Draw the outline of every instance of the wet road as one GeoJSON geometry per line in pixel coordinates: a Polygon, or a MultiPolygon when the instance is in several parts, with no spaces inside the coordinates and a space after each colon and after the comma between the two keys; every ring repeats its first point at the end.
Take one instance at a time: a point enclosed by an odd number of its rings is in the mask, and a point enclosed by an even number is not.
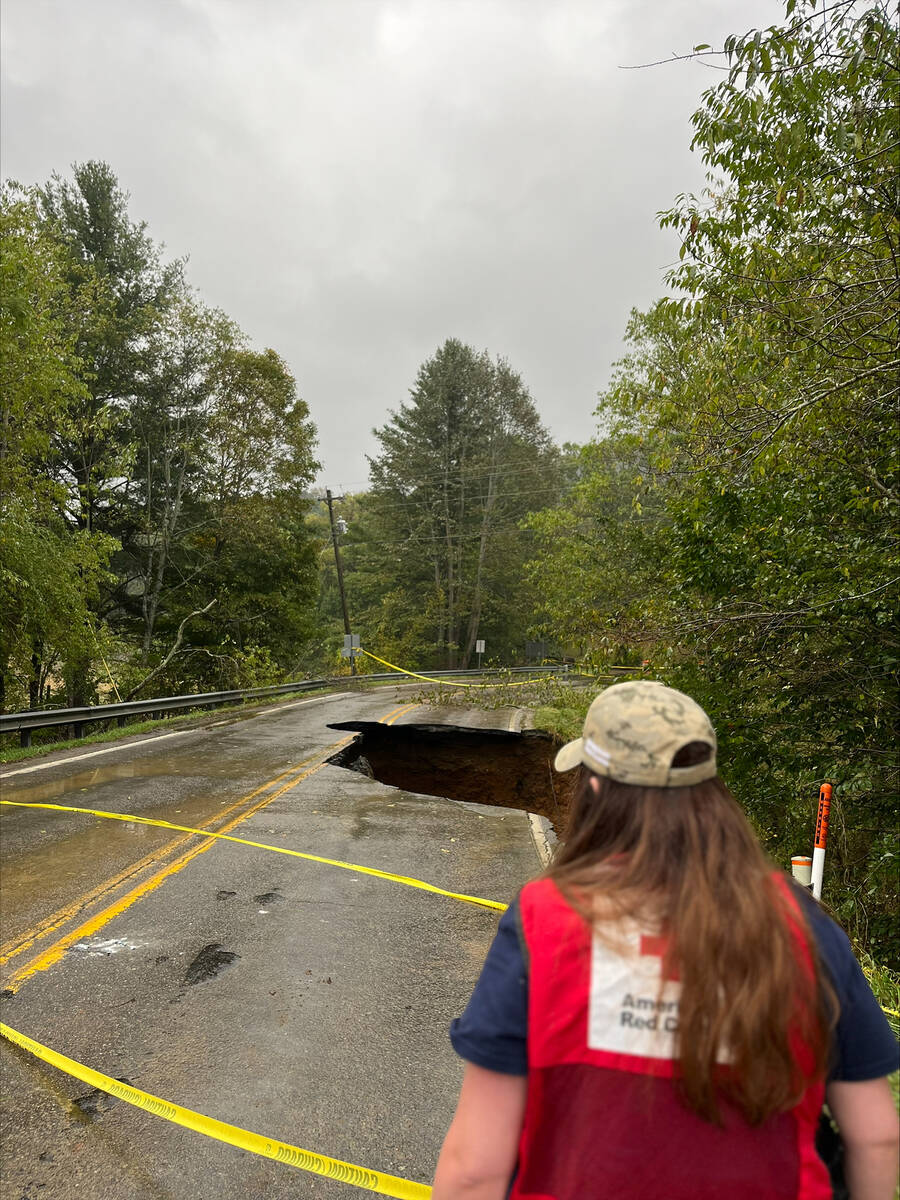
{"type": "MultiPolygon", "coordinates": [[[[428,1181],[455,1099],[461,1070],[446,1038],[447,1025],[465,1003],[496,925],[497,913],[368,876],[224,841],[77,814],[2,806],[2,1018],[5,1023],[87,1065],[197,1111],[326,1155],[415,1180],[428,1181]]],[[[208,727],[16,768],[0,778],[3,799],[80,806],[172,821],[427,880],[448,889],[506,901],[540,866],[526,814],[402,792],[324,762],[347,738],[328,722],[356,720],[415,721],[408,688],[297,701],[262,714],[214,722],[208,727]]],[[[0,1046],[3,1089],[3,1200],[188,1197],[351,1197],[365,1193],[203,1138],[104,1095],[4,1042],[0,1046]]],[[[517,713],[468,715],[466,722],[514,726],[517,713]]],[[[446,718],[461,724],[458,708],[446,718]]]]}

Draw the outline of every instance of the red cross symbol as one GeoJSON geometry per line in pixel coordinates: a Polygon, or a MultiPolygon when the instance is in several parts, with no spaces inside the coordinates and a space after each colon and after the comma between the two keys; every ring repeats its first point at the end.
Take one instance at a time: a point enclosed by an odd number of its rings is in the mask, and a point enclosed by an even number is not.
{"type": "MultiPolygon", "coordinates": [[[[667,939],[661,936],[646,935],[642,934],[640,940],[640,956],[652,956],[663,959],[667,948],[667,939]]],[[[677,969],[673,968],[663,977],[668,980],[677,981],[679,977],[677,969]]]]}

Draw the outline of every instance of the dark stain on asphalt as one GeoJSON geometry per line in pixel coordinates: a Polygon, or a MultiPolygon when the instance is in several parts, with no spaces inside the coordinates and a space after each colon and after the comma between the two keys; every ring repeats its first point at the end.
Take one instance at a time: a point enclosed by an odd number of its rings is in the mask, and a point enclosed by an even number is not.
{"type": "Polygon", "coordinates": [[[236,895],[236,890],[219,889],[216,894],[216,900],[220,901],[228,899],[236,895]]]}
{"type": "Polygon", "coordinates": [[[234,952],[225,950],[220,943],[212,943],[203,947],[185,971],[184,982],[189,985],[193,985],[215,977],[225,967],[241,956],[234,952]]]}
{"type": "Polygon", "coordinates": [[[275,888],[272,890],[253,897],[254,902],[263,906],[276,902],[280,902],[284,900],[279,888],[275,888]]]}
{"type": "MultiPolygon", "coordinates": [[[[108,1111],[114,1104],[118,1103],[118,1098],[96,1088],[82,1096],[74,1098],[71,1102],[70,1113],[77,1120],[83,1123],[91,1122],[102,1113],[108,1111]]],[[[133,1087],[130,1080],[125,1077],[117,1077],[118,1081],[133,1087]]]]}

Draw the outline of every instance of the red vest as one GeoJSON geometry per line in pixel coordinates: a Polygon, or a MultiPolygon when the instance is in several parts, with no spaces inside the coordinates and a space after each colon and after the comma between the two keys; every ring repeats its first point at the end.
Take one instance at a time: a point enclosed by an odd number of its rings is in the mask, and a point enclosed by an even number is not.
{"type": "Polygon", "coordinates": [[[767,1200],[831,1200],[832,1192],[827,1170],[815,1151],[814,1138],[824,1092],[821,1083],[809,1088],[799,1106],[752,1128],[737,1108],[722,1104],[723,1126],[714,1126],[690,1111],[676,1093],[670,1034],[677,1020],[679,983],[667,979],[660,994],[661,945],[634,927],[622,932],[637,953],[618,954],[593,937],[586,922],[565,902],[552,880],[542,879],[526,885],[520,896],[522,926],[529,956],[528,1095],[517,1172],[509,1200],[767,1200]]]}

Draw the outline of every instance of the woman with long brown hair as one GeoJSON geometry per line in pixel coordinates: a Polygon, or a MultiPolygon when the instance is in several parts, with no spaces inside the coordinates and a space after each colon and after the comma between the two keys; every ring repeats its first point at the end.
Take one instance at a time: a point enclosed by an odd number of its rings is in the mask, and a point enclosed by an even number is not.
{"type": "Polygon", "coordinates": [[[717,774],[715,734],[706,714],[687,696],[661,684],[643,681],[614,685],[594,699],[581,738],[561,748],[555,768],[580,771],[565,841],[546,875],[526,885],[505,914],[466,1012],[450,1029],[455,1050],[467,1061],[459,1103],[439,1159],[432,1200],[653,1200],[825,1200],[833,1195],[828,1171],[816,1150],[816,1134],[825,1098],[843,1138],[846,1178],[853,1200],[891,1200],[896,1179],[897,1118],[886,1076],[897,1067],[897,1044],[842,933],[811,898],[768,862],[745,817],[717,774]]]}

